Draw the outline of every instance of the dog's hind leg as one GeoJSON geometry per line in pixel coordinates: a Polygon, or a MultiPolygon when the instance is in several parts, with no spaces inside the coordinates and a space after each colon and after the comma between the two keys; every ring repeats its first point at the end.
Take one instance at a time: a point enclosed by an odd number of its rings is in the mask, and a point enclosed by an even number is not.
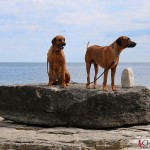
{"type": "Polygon", "coordinates": [[[65,77],[66,75],[66,86],[69,86],[70,76],[69,72],[66,70],[65,77]]]}
{"type": "Polygon", "coordinates": [[[90,81],[90,73],[91,63],[87,62],[86,63],[87,78],[87,83],[86,87],[89,88],[90,88],[90,83],[89,85],[90,81]]]}
{"type": "Polygon", "coordinates": [[[99,67],[98,64],[94,63],[95,74],[94,79],[94,87],[96,90],[97,86],[97,81],[96,78],[97,80],[98,67],[99,67]]]}
{"type": "Polygon", "coordinates": [[[65,69],[65,65],[62,65],[62,87],[65,88],[66,86],[66,82],[65,69]]]}

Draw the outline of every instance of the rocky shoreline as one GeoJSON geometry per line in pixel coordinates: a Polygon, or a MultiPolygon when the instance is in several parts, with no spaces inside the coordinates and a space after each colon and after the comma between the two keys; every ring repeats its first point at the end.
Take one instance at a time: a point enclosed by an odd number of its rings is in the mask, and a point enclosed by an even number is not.
{"type": "Polygon", "coordinates": [[[0,150],[139,150],[138,141],[140,139],[148,139],[150,135],[150,125],[145,125],[125,127],[113,129],[97,130],[87,130],[79,128],[68,128],[62,127],[50,128],[46,128],[34,126],[16,124],[11,121],[5,120],[1,121],[0,122],[0,150]]]}

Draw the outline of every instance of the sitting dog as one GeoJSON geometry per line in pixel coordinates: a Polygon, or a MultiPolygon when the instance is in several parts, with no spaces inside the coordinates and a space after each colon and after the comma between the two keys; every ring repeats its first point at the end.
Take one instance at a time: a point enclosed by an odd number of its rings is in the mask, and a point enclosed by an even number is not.
{"type": "Polygon", "coordinates": [[[136,43],[130,40],[130,38],[125,36],[122,36],[120,37],[110,45],[108,46],[99,46],[95,45],[88,47],[88,44],[87,46],[87,50],[85,56],[86,67],[87,75],[87,88],[90,88],[90,72],[91,64],[94,64],[95,73],[94,80],[94,88],[98,87],[97,86],[97,82],[96,82],[98,70],[98,66],[100,66],[107,70],[104,72],[103,89],[105,91],[107,91],[108,90],[107,85],[107,78],[109,69],[112,69],[111,70],[111,82],[112,90],[114,91],[116,90],[115,83],[114,84],[116,69],[119,62],[119,58],[120,54],[121,53],[123,49],[127,48],[131,48],[136,46],[136,43]],[[110,68],[109,67],[110,65],[110,68]]]}
{"type": "Polygon", "coordinates": [[[65,55],[63,50],[65,45],[66,45],[64,36],[58,35],[52,39],[52,45],[49,50],[47,56],[47,72],[49,77],[49,81],[48,85],[51,86],[53,84],[58,84],[63,86],[61,87],[66,87],[67,84],[68,86],[70,79],[70,75],[66,68],[66,64],[65,55]],[[48,68],[48,63],[49,65],[49,71],[48,68]]]}

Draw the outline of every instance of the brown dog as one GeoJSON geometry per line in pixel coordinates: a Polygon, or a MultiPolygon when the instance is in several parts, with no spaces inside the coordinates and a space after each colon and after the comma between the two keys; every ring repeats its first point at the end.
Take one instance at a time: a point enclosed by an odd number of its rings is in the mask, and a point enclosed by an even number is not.
{"type": "Polygon", "coordinates": [[[93,62],[95,71],[94,82],[94,88],[98,87],[97,86],[96,80],[98,71],[98,65],[105,69],[107,69],[104,74],[103,86],[103,90],[106,91],[108,90],[107,85],[107,78],[109,69],[111,69],[111,80],[112,90],[114,91],[116,90],[114,82],[115,78],[116,68],[119,62],[119,58],[120,54],[121,53],[123,49],[133,47],[137,46],[136,45],[136,43],[130,40],[131,39],[125,36],[122,36],[120,37],[110,45],[108,46],[99,46],[95,45],[88,47],[87,45],[87,49],[85,57],[86,66],[87,74],[87,88],[90,88],[90,71],[91,65],[93,62]],[[110,66],[110,67],[108,70],[107,68],[110,66]]]}
{"type": "Polygon", "coordinates": [[[47,70],[49,78],[49,82],[48,85],[51,86],[53,84],[58,84],[63,86],[61,87],[66,87],[66,84],[67,86],[70,80],[70,75],[66,68],[65,54],[64,53],[63,49],[66,44],[65,42],[65,38],[63,36],[59,35],[57,35],[52,41],[52,45],[49,50],[47,56],[47,70]],[[48,62],[49,64],[49,72],[48,69],[48,62]]]}

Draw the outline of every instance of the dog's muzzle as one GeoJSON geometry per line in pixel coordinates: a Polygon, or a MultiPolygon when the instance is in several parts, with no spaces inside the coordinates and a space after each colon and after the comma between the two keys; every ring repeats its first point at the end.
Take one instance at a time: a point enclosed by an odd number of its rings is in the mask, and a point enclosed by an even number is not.
{"type": "Polygon", "coordinates": [[[59,50],[60,49],[64,49],[64,47],[66,44],[67,43],[62,43],[58,45],[59,50]]]}
{"type": "Polygon", "coordinates": [[[136,43],[134,42],[130,42],[132,43],[128,44],[128,48],[131,48],[136,46],[136,43]]]}

